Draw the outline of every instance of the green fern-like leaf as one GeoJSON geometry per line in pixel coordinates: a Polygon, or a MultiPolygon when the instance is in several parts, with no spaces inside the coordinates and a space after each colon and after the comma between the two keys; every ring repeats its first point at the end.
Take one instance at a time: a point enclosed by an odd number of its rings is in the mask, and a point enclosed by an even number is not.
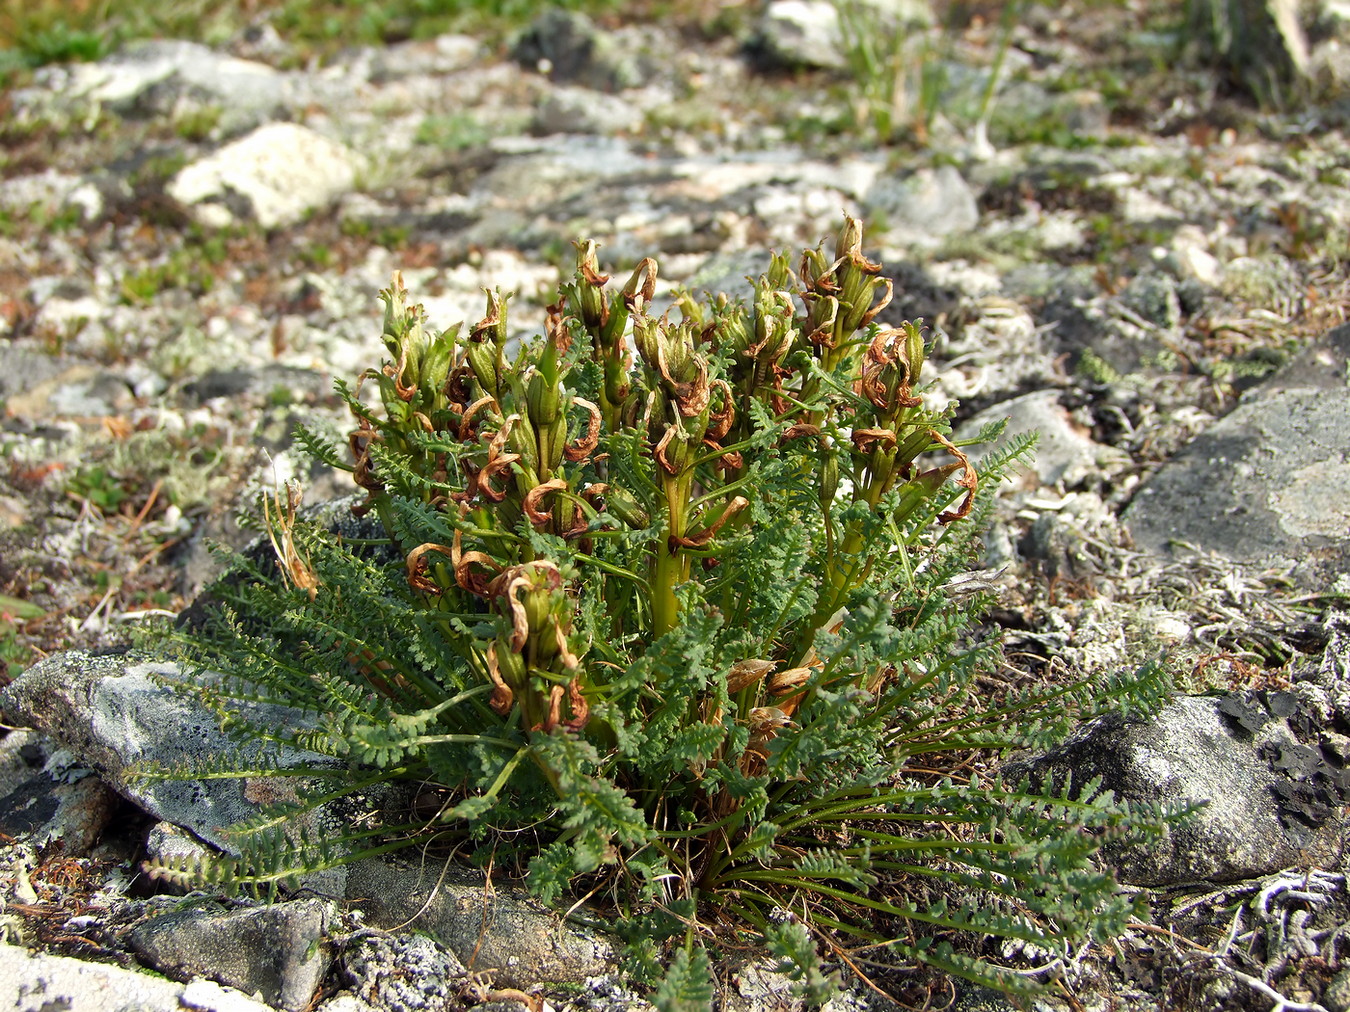
{"type": "Polygon", "coordinates": [[[712,1007],[713,988],[708,955],[701,946],[687,946],[677,951],[664,978],[657,988],[652,1000],[659,1012],[705,1012],[712,1007]]]}

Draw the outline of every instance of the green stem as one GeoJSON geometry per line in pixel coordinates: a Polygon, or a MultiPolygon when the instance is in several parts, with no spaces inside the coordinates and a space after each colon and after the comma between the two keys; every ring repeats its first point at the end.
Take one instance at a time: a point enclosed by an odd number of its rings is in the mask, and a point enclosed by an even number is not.
{"type": "Polygon", "coordinates": [[[673,629],[678,618],[678,603],[674,588],[688,580],[690,563],[688,556],[672,540],[685,535],[687,526],[687,509],[692,472],[687,470],[675,476],[662,476],[662,486],[667,505],[667,521],[664,536],[656,546],[651,585],[652,592],[653,636],[658,638],[673,629]]]}

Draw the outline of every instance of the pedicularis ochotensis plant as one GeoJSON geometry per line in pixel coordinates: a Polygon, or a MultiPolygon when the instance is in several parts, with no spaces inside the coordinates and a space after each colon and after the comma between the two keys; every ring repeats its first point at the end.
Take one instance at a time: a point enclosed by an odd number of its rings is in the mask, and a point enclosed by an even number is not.
{"type": "Polygon", "coordinates": [[[834,247],[772,257],[749,302],[684,294],[654,316],[657,262],[645,258],[619,290],[609,288],[592,242],[579,242],[576,273],[547,312],[545,334],[513,351],[505,296],[490,291],[486,316],[466,333],[432,330],[398,278],[382,295],[388,362],[340,390],[356,419],[347,456],[308,430],[300,438],[317,457],[353,473],[373,537],[357,542],[295,517],[294,501],[266,508],[265,523],[280,566],[239,556],[198,626],[180,633],[189,686],[218,708],[245,741],[264,738],[329,756],[331,765],[262,763],[246,748],[211,773],[305,775],[331,785],[237,830],[238,853],[208,864],[160,863],[161,877],[270,889],[316,867],[435,838],[473,843],[500,868],[512,853],[537,896],[620,926],[634,975],[658,982],[653,997],[665,1009],[710,1007],[710,946],[758,936],[813,998],[829,993],[833,968],[931,967],[1019,991],[1040,980],[984,959],[972,937],[993,936],[1045,956],[1121,931],[1130,906],[1091,859],[1103,841],[1162,819],[1085,790],[1047,794],[981,773],[990,750],[1042,743],[1108,706],[1156,704],[1164,689],[1156,667],[1106,684],[989,693],[975,684],[998,670],[999,646],[972,629],[982,598],[958,591],[991,489],[1028,441],[986,456],[979,472],[949,430],[952,405],[932,406],[921,393],[926,350],[920,327],[877,325],[892,285],[863,254],[861,224],[847,218],[834,247]],[[406,814],[326,839],[288,829],[306,808],[395,779],[423,785],[406,814]],[[290,704],[309,715],[294,728],[257,727],[246,706],[260,700],[290,704]]]}

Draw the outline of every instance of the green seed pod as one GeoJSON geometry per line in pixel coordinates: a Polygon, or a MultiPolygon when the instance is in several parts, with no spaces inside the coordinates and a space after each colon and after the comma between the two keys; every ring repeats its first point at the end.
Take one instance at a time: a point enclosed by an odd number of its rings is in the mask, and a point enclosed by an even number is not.
{"type": "Polygon", "coordinates": [[[487,308],[485,316],[473,328],[470,335],[470,340],[475,343],[480,342],[491,343],[499,348],[505,345],[507,337],[506,312],[509,296],[503,297],[499,289],[482,289],[487,297],[487,308]]]}
{"type": "Polygon", "coordinates": [[[791,269],[788,253],[772,254],[769,269],[764,276],[764,280],[770,290],[791,291],[795,288],[796,279],[791,269]]]}
{"type": "Polygon", "coordinates": [[[514,690],[519,691],[525,683],[526,673],[525,659],[511,648],[509,634],[498,635],[495,654],[499,674],[504,682],[514,690]]]}
{"type": "Polygon", "coordinates": [[[639,354],[646,365],[659,373],[660,369],[662,330],[660,320],[643,315],[633,321],[633,339],[639,354]]]}
{"type": "Polygon", "coordinates": [[[514,415],[507,421],[512,423],[509,438],[511,450],[520,455],[519,465],[528,471],[537,475],[539,471],[539,455],[536,431],[528,415],[514,415]]]}
{"type": "Polygon", "coordinates": [[[762,289],[757,289],[755,303],[755,342],[750,350],[761,366],[767,366],[781,361],[790,349],[795,333],[794,321],[795,309],[790,293],[786,291],[762,289]]]}
{"type": "MultiPolygon", "coordinates": [[[[546,447],[541,444],[540,451],[541,460],[545,462],[548,474],[553,474],[561,465],[567,439],[567,426],[565,416],[559,414],[547,431],[546,447]]],[[[541,434],[546,430],[540,427],[541,434]]]]}
{"type": "Polygon", "coordinates": [[[532,374],[528,382],[526,397],[530,418],[534,425],[541,430],[552,425],[562,415],[562,393],[558,384],[552,381],[540,371],[536,370],[532,374]]]}
{"type": "Polygon", "coordinates": [[[598,333],[605,324],[608,314],[603,288],[610,278],[599,273],[596,251],[599,245],[591,240],[574,242],[577,252],[576,282],[573,287],[574,303],[572,310],[590,333],[598,333]]]}
{"type": "Polygon", "coordinates": [[[475,376],[485,392],[495,398],[500,396],[500,392],[497,370],[497,349],[488,343],[470,343],[467,347],[467,358],[475,376]]]}
{"type": "Polygon", "coordinates": [[[820,504],[827,512],[833,503],[837,493],[840,477],[838,454],[831,448],[822,446],[820,453],[819,484],[818,491],[820,504]]]}
{"type": "Polygon", "coordinates": [[[422,364],[419,384],[428,405],[439,407],[443,405],[443,392],[453,363],[458,326],[445,330],[430,341],[422,364]]]}
{"type": "Polygon", "coordinates": [[[906,464],[912,461],[928,449],[932,442],[931,436],[925,427],[911,432],[899,441],[895,454],[895,460],[901,464],[906,464]]]}
{"type": "Polygon", "coordinates": [[[631,528],[639,530],[646,529],[650,524],[650,516],[634,496],[622,488],[611,485],[605,493],[605,510],[617,517],[631,528]]]}
{"type": "Polygon", "coordinates": [[[896,522],[900,523],[940,490],[948,479],[963,470],[963,465],[958,462],[936,467],[917,475],[900,487],[897,505],[892,515],[896,522]]]}
{"type": "Polygon", "coordinates": [[[925,347],[921,331],[916,323],[907,322],[903,324],[906,331],[905,350],[904,354],[909,367],[908,381],[911,387],[915,386],[919,381],[925,359],[925,347]]]}

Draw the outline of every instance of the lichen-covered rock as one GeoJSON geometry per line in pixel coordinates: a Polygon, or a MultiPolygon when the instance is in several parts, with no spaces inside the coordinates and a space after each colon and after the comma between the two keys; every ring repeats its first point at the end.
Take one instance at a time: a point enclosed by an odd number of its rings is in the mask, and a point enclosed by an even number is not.
{"type": "MultiPolygon", "coordinates": [[[[227,852],[235,848],[222,829],[258,813],[260,804],[279,790],[295,790],[297,786],[272,779],[264,787],[248,779],[228,779],[147,781],[128,776],[135,762],[163,763],[172,767],[208,762],[233,750],[235,744],[219,730],[215,716],[185,695],[155,681],[153,675],[176,675],[176,665],[133,654],[72,651],[52,656],[30,668],[0,692],[0,705],[10,721],[35,728],[55,739],[103,776],[118,792],[152,814],[180,826],[227,852]]],[[[249,711],[259,719],[292,726],[310,719],[294,709],[265,704],[249,711]]],[[[281,748],[276,757],[285,765],[305,763],[319,769],[334,764],[328,757],[281,748]]]]}
{"type": "Polygon", "coordinates": [[[1350,326],[1341,326],[1313,345],[1268,381],[1248,392],[1232,412],[1214,424],[1141,488],[1124,514],[1138,545],[1165,554],[1193,545],[1248,564],[1289,568],[1302,583],[1325,587],[1350,569],[1350,463],[1345,454],[1350,442],[1350,389],[1345,379],[1350,356],[1350,326]]]}
{"type": "Polygon", "coordinates": [[[344,947],[341,963],[344,976],[358,999],[371,1003],[382,1011],[454,1008],[456,997],[464,988],[468,971],[453,952],[426,935],[405,933],[387,934],[380,933],[356,938],[344,947]]]}
{"type": "Polygon", "coordinates": [[[1341,855],[1342,831],[1339,814],[1350,795],[1350,782],[1334,743],[1320,741],[1311,724],[1322,719],[1297,694],[1285,692],[1266,695],[1232,693],[1222,697],[1180,697],[1148,720],[1111,715],[1092,722],[1046,756],[1008,764],[1004,771],[1015,780],[1025,774],[1042,783],[1082,785],[1100,776],[1102,787],[1125,800],[1197,807],[1193,815],[1169,827],[1161,839],[1137,840],[1109,846],[1106,852],[1124,881],[1142,885],[1162,885],[1203,880],[1220,882],[1261,876],[1292,865],[1333,868],[1341,855]]]}

